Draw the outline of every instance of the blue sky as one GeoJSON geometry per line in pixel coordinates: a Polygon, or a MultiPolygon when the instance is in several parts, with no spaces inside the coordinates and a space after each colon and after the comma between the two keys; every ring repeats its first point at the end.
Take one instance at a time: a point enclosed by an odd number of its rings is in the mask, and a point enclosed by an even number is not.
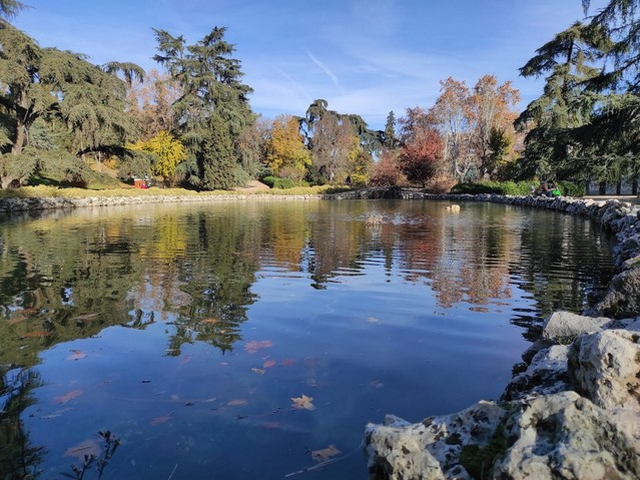
{"type": "MultiPolygon", "coordinates": [[[[409,106],[431,107],[439,93],[439,81],[451,76],[472,86],[483,74],[494,74],[501,83],[510,80],[522,95],[522,108],[542,92],[543,81],[519,78],[518,71],[538,48],[583,15],[581,0],[196,0],[22,0],[31,7],[21,12],[13,23],[45,46],[87,54],[93,63],[102,64],[108,61],[133,61],[147,70],[159,67],[151,60],[157,49],[152,28],[163,29],[176,36],[184,35],[189,44],[195,43],[216,26],[228,28],[225,39],[236,46],[235,57],[241,61],[245,75],[244,82],[255,90],[250,99],[253,110],[269,118],[284,113],[302,116],[313,99],[325,98],[333,110],[361,115],[371,128],[383,128],[387,114],[392,109],[399,118],[409,106]]],[[[604,4],[604,0],[592,0],[593,11],[604,4]]]]}

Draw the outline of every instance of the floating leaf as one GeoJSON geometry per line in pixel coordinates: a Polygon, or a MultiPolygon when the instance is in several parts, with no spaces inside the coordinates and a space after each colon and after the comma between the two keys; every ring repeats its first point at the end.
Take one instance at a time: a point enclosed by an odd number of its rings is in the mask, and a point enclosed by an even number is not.
{"type": "Polygon", "coordinates": [[[257,368],[251,368],[251,371],[260,375],[264,375],[265,374],[265,370],[257,368]]]}
{"type": "Polygon", "coordinates": [[[71,350],[72,354],[66,358],[68,359],[66,360],[79,360],[87,357],[87,355],[79,350],[71,350]]]}
{"type": "Polygon", "coordinates": [[[259,341],[253,340],[246,343],[244,347],[247,352],[252,354],[256,352],[261,349],[270,347],[274,344],[271,340],[267,340],[259,341]]]}
{"type": "Polygon", "coordinates": [[[167,422],[171,417],[174,413],[175,412],[170,412],[169,414],[152,419],[150,423],[153,427],[154,426],[167,422]]]}
{"type": "Polygon", "coordinates": [[[276,365],[276,361],[272,360],[267,360],[269,361],[264,362],[263,367],[266,368],[270,368],[276,365]]]}
{"type": "Polygon", "coordinates": [[[45,419],[51,419],[56,418],[60,416],[64,413],[73,409],[69,407],[59,410],[55,411],[48,415],[43,416],[40,418],[45,419]]]}
{"type": "Polygon", "coordinates": [[[296,409],[316,410],[316,407],[312,403],[313,397],[309,397],[303,394],[301,397],[292,397],[291,399],[293,402],[292,407],[296,409]]]}
{"type": "Polygon", "coordinates": [[[79,458],[77,459],[83,460],[85,456],[92,456],[90,455],[98,456],[101,452],[100,445],[96,441],[92,439],[88,439],[73,447],[68,448],[63,455],[65,457],[69,456],[79,458]]]}
{"type": "Polygon", "coordinates": [[[244,405],[248,404],[248,401],[244,399],[235,399],[237,400],[232,400],[227,403],[227,405],[232,406],[237,406],[244,405]]]}
{"type": "Polygon", "coordinates": [[[219,320],[215,318],[206,318],[202,320],[201,319],[200,323],[205,324],[211,324],[211,325],[219,323],[219,320]]]}
{"type": "Polygon", "coordinates": [[[369,323],[377,324],[381,324],[381,321],[378,319],[374,317],[369,317],[368,320],[369,323]]]}
{"type": "Polygon", "coordinates": [[[312,459],[319,462],[322,462],[330,460],[333,457],[341,453],[343,453],[334,445],[330,445],[323,449],[317,450],[313,450],[311,453],[312,459]]]}
{"type": "Polygon", "coordinates": [[[281,365],[286,366],[292,366],[296,364],[298,362],[294,359],[288,358],[286,358],[281,361],[281,365]]]}
{"type": "Polygon", "coordinates": [[[63,404],[68,402],[80,396],[84,393],[82,389],[77,389],[72,391],[71,391],[63,395],[54,397],[54,401],[58,403],[63,404]]]}
{"type": "Polygon", "coordinates": [[[181,360],[179,366],[183,366],[190,362],[192,359],[193,358],[192,355],[188,354],[189,355],[185,355],[181,360]]]}

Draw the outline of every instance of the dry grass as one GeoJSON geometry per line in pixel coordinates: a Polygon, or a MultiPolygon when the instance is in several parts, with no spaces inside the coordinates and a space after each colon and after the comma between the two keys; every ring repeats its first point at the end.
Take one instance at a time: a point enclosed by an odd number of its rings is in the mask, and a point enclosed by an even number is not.
{"type": "Polygon", "coordinates": [[[16,189],[0,190],[0,198],[49,198],[53,197],[72,198],[81,198],[98,197],[102,198],[125,197],[164,196],[208,196],[231,195],[314,195],[328,193],[336,190],[329,186],[303,187],[297,187],[290,189],[240,189],[232,191],[221,190],[201,192],[179,188],[151,188],[147,189],[123,188],[86,189],[80,188],[59,188],[48,186],[29,186],[16,189]]]}

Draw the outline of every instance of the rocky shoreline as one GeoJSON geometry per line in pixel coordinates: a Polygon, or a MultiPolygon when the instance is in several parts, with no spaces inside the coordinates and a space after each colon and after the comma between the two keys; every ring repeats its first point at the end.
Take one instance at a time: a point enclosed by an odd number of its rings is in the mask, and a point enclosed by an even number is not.
{"type": "Polygon", "coordinates": [[[640,298],[640,207],[614,200],[602,201],[569,198],[515,197],[496,195],[436,195],[394,188],[361,190],[329,195],[286,195],[232,194],[226,195],[99,197],[77,199],[61,198],[22,198],[0,199],[0,212],[9,212],[156,203],[282,199],[293,200],[328,199],[333,200],[390,198],[439,200],[453,202],[481,201],[547,209],[588,218],[604,229],[616,234],[614,257],[617,272],[602,299],[582,316],[558,311],[546,320],[542,338],[522,355],[524,361],[498,401],[481,401],[460,412],[428,418],[419,423],[412,424],[388,414],[384,424],[368,424],[365,429],[365,443],[370,478],[383,480],[500,478],[504,479],[545,478],[562,479],[640,479],[640,298]]]}
{"type": "MultiPolygon", "coordinates": [[[[618,272],[611,281],[604,297],[583,315],[557,311],[546,320],[542,338],[522,355],[525,361],[498,401],[481,401],[460,412],[428,418],[419,423],[412,424],[388,414],[384,424],[368,424],[364,432],[370,479],[473,479],[487,478],[510,479],[640,479],[640,300],[640,207],[614,201],[599,201],[563,198],[448,195],[428,197],[457,201],[486,201],[548,209],[589,218],[617,236],[613,259],[618,272]]],[[[408,192],[402,198],[419,198],[419,194],[408,192]]]]}

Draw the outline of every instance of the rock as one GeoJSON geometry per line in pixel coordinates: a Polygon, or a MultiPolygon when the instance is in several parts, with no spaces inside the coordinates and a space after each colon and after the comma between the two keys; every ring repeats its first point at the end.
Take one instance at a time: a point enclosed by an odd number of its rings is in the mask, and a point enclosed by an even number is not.
{"type": "Polygon", "coordinates": [[[606,330],[595,334],[580,336],[570,347],[568,360],[569,374],[577,390],[600,407],[609,409],[624,408],[640,411],[640,335],[637,331],[621,330],[606,330]]]}
{"type": "Polygon", "coordinates": [[[507,433],[514,442],[505,455],[494,467],[494,478],[525,479],[573,479],[579,480],[600,479],[636,479],[640,477],[640,443],[633,435],[633,430],[625,427],[625,423],[608,415],[606,411],[574,392],[568,391],[534,399],[523,407],[519,413],[511,417],[507,424],[507,433]]]}
{"type": "Polygon", "coordinates": [[[507,386],[500,400],[509,401],[522,399],[530,397],[534,395],[547,395],[559,392],[567,389],[569,378],[567,374],[567,362],[569,346],[563,345],[556,345],[540,351],[536,354],[526,371],[515,376],[507,386]]]}
{"type": "Polygon", "coordinates": [[[619,318],[633,316],[640,312],[640,266],[624,271],[614,277],[611,281],[603,299],[586,313],[590,315],[602,315],[614,318],[619,318]]]}
{"type": "Polygon", "coordinates": [[[581,334],[597,332],[606,324],[611,320],[605,317],[592,317],[580,315],[564,311],[559,311],[552,314],[545,323],[542,336],[545,339],[564,341],[571,340],[581,334]]]}
{"type": "Polygon", "coordinates": [[[392,480],[411,479],[433,480],[440,479],[471,479],[470,475],[459,463],[459,457],[463,447],[469,445],[485,445],[490,441],[505,415],[505,410],[493,402],[482,401],[469,408],[454,414],[427,418],[422,423],[411,424],[394,416],[386,416],[385,425],[367,424],[365,435],[365,444],[368,456],[369,475],[371,479],[388,479],[392,480]]]}

